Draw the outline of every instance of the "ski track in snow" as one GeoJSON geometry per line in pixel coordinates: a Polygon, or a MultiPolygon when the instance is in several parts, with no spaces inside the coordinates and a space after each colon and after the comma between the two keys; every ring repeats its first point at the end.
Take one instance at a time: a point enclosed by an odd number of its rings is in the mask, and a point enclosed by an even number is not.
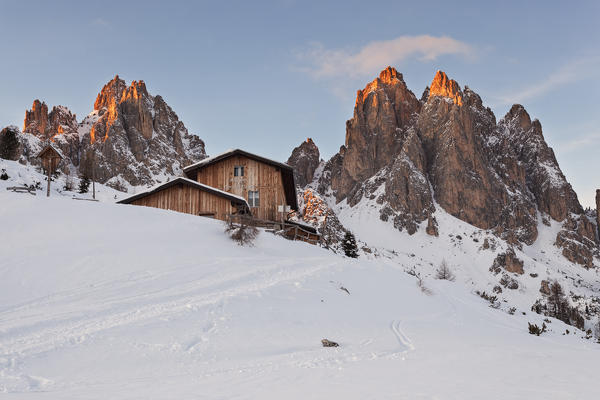
{"type": "Polygon", "coordinates": [[[400,352],[403,353],[414,350],[415,348],[410,339],[403,331],[400,326],[402,322],[395,320],[391,322],[390,327],[400,346],[400,352]]]}
{"type": "MultiPolygon", "coordinates": [[[[331,266],[327,263],[317,266],[302,269],[296,268],[252,271],[227,277],[223,279],[214,280],[208,285],[197,287],[198,283],[194,282],[170,288],[165,293],[160,292],[130,297],[119,297],[106,304],[100,304],[97,308],[87,309],[83,312],[77,308],[71,312],[52,315],[41,313],[29,314],[26,319],[21,314],[24,306],[3,311],[0,315],[0,325],[4,327],[0,335],[0,357],[12,358],[29,356],[58,348],[62,346],[81,342],[89,336],[101,331],[146,320],[199,309],[204,306],[214,305],[234,297],[257,293],[274,285],[297,280],[331,266]],[[23,320],[30,320],[27,324],[22,325],[23,320]],[[5,327],[12,322],[12,328],[5,327]],[[271,278],[265,279],[266,274],[271,278]]],[[[76,297],[85,298],[89,293],[83,288],[52,297],[47,303],[42,300],[26,305],[26,309],[47,306],[58,309],[61,301],[73,302],[76,297]]],[[[292,267],[296,267],[295,263],[290,263],[292,267]]]]}
{"type": "Polygon", "coordinates": [[[153,209],[10,195],[0,192],[0,216],[9,228],[0,232],[0,297],[0,391],[16,399],[140,398],[217,399],[283,398],[472,399],[577,399],[598,398],[595,371],[600,347],[579,337],[581,333],[562,334],[568,327],[555,319],[541,338],[527,334],[527,322],[541,324],[545,317],[529,312],[542,279],[550,279],[564,270],[590,283],[589,293],[597,293],[597,273],[566,265],[557,250],[549,250],[560,226],[540,227],[540,240],[520,254],[528,272],[521,277],[519,290],[502,292],[501,309],[493,309],[474,293],[478,290],[491,293],[498,280],[488,273],[495,254],[478,248],[486,235],[438,212],[439,231],[453,234],[433,239],[421,232],[410,238],[373,219],[358,220],[357,236],[374,237],[396,252],[388,257],[362,256],[354,261],[305,244],[290,242],[263,232],[253,248],[240,248],[223,235],[222,226],[214,221],[153,209]],[[433,279],[436,264],[445,256],[457,274],[455,283],[433,279]],[[418,270],[431,294],[423,294],[407,271],[418,270]],[[324,337],[341,343],[339,348],[322,348],[320,341],[324,337]],[[37,244],[47,231],[55,233],[48,244],[37,244]],[[31,224],[22,223],[37,214],[46,216],[31,224]],[[505,312],[512,304],[519,309],[513,316],[505,312]],[[147,236],[130,240],[141,232],[147,236]]]}

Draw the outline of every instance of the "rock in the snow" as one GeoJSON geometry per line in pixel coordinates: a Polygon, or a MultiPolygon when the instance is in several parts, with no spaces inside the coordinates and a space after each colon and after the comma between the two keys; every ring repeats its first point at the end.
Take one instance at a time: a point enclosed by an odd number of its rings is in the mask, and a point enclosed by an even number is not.
{"type": "Polygon", "coordinates": [[[339,344],[335,342],[331,341],[327,339],[322,339],[322,341],[321,342],[323,347],[339,347],[339,344]]]}
{"type": "Polygon", "coordinates": [[[584,266],[591,269],[594,265],[594,253],[598,251],[595,241],[596,237],[595,226],[585,215],[579,215],[571,214],[565,221],[561,230],[558,232],[555,243],[556,246],[563,249],[562,254],[570,261],[584,266]]]}
{"type": "Polygon", "coordinates": [[[497,256],[490,270],[496,273],[500,272],[500,268],[502,268],[508,272],[515,273],[522,275],[524,272],[523,265],[524,267],[524,262],[517,257],[515,252],[513,248],[509,248],[505,253],[502,253],[497,256]]]}
{"type": "Polygon", "coordinates": [[[427,223],[426,233],[432,236],[439,236],[437,221],[436,221],[435,217],[430,216],[428,219],[428,225],[427,223]]]}
{"type": "Polygon", "coordinates": [[[539,288],[540,293],[547,295],[550,295],[550,290],[549,281],[547,280],[542,280],[540,286],[540,290],[539,288]]]}

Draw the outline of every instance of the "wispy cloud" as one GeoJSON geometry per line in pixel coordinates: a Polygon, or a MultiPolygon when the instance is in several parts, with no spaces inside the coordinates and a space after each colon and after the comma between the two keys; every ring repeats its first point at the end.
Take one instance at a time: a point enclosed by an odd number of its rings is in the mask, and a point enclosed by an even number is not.
{"type": "Polygon", "coordinates": [[[398,65],[407,59],[414,58],[424,61],[432,61],[443,55],[458,55],[470,58],[474,58],[475,50],[468,44],[446,36],[437,37],[428,35],[402,36],[389,40],[371,42],[357,49],[329,49],[318,43],[314,43],[308,49],[301,51],[296,54],[299,61],[303,64],[300,69],[316,78],[326,78],[338,76],[342,74],[352,77],[358,77],[369,76],[377,73],[388,65],[398,65]]]}
{"type": "Polygon", "coordinates": [[[594,133],[586,134],[560,144],[561,151],[569,152],[579,150],[585,147],[596,146],[600,145],[600,132],[596,132],[594,133]]]}
{"type": "Polygon", "coordinates": [[[561,87],[565,85],[583,80],[595,75],[600,67],[600,57],[587,57],[578,59],[563,66],[547,76],[543,80],[511,92],[506,93],[497,97],[497,104],[504,104],[523,103],[524,101],[536,98],[561,87]]]}
{"type": "Polygon", "coordinates": [[[99,27],[106,28],[112,27],[112,24],[108,21],[100,17],[93,19],[90,24],[93,26],[99,27]]]}

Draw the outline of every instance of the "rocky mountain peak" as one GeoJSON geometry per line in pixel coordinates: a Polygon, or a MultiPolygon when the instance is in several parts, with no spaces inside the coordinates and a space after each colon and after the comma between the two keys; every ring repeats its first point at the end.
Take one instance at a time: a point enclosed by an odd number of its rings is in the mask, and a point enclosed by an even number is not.
{"type": "Polygon", "coordinates": [[[147,97],[148,94],[144,80],[139,81],[132,81],[131,85],[124,91],[120,101],[121,102],[129,100],[139,100],[140,98],[147,97]]]}
{"type": "Polygon", "coordinates": [[[287,161],[287,164],[294,167],[294,174],[296,185],[303,187],[310,183],[313,180],[314,174],[320,162],[320,154],[318,148],[311,138],[308,138],[293,150],[291,155],[287,161]]]}
{"type": "Polygon", "coordinates": [[[530,129],[532,124],[531,119],[528,113],[522,105],[518,104],[514,104],[509,111],[505,116],[504,119],[508,121],[512,121],[516,122],[516,126],[525,131],[530,129]]]}
{"type": "Polygon", "coordinates": [[[121,79],[117,74],[113,79],[106,84],[104,86],[101,91],[98,95],[94,104],[94,110],[101,110],[103,107],[108,109],[112,107],[116,104],[120,103],[121,97],[127,87],[125,81],[121,79]]]}
{"type": "Polygon", "coordinates": [[[76,117],[67,107],[61,106],[54,106],[48,114],[48,107],[45,102],[41,102],[37,98],[33,103],[31,110],[26,110],[23,129],[23,132],[35,135],[41,139],[46,140],[65,133],[72,133],[77,131],[77,122],[76,117]]]}
{"type": "Polygon", "coordinates": [[[23,128],[23,132],[41,135],[45,135],[48,129],[48,108],[45,102],[40,102],[40,99],[35,99],[32,105],[32,109],[26,111],[23,128]]]}
{"type": "MultiPolygon", "coordinates": [[[[96,98],[93,111],[82,123],[82,142],[85,147],[89,146],[99,153],[96,159],[115,159],[115,162],[102,164],[102,168],[94,167],[100,180],[107,180],[118,175],[133,185],[154,183],[153,175],[161,175],[168,174],[177,175],[182,167],[205,157],[204,142],[194,135],[190,134],[173,110],[168,106],[162,97],[149,95],[144,80],[134,81],[129,85],[117,75],[105,85],[96,98]]],[[[82,156],[83,170],[90,169],[95,161],[91,154],[82,156]]]]}
{"type": "Polygon", "coordinates": [[[462,106],[463,102],[462,93],[460,87],[456,81],[448,78],[445,72],[438,70],[430,86],[429,93],[429,98],[436,96],[450,98],[456,105],[462,106]]]}
{"type": "Polygon", "coordinates": [[[67,107],[59,105],[60,106],[54,106],[48,116],[51,131],[56,134],[71,133],[77,132],[78,125],[76,115],[71,112],[67,107]]]}
{"type": "Polygon", "coordinates": [[[512,246],[534,243],[537,239],[539,222],[549,225],[551,218],[564,226],[557,236],[556,244],[570,261],[590,267],[593,263],[593,252],[599,242],[592,224],[586,217],[574,191],[562,173],[552,150],[544,140],[541,123],[532,119],[522,105],[514,105],[504,118],[498,122],[489,107],[485,107],[479,95],[467,87],[462,88],[442,71],[438,71],[419,102],[406,86],[401,75],[393,69],[388,68],[358,93],[353,118],[346,123],[346,141],[337,154],[323,166],[317,187],[320,194],[333,193],[337,202],[344,200],[349,207],[361,206],[378,209],[382,220],[393,222],[394,227],[412,234],[427,221],[428,233],[434,234],[436,207],[478,228],[492,231],[512,246]]]}
{"type": "Polygon", "coordinates": [[[377,91],[384,88],[396,85],[400,85],[404,90],[408,90],[404,81],[402,74],[398,72],[395,68],[389,66],[380,72],[379,77],[375,78],[372,82],[368,83],[363,90],[359,90],[357,93],[356,104],[362,103],[368,98],[369,94],[377,91]]]}
{"type": "Polygon", "coordinates": [[[343,158],[339,160],[343,166],[341,173],[332,177],[332,186],[338,199],[346,197],[353,189],[356,184],[372,176],[384,166],[390,163],[399,152],[403,144],[403,137],[407,128],[413,123],[422,105],[412,91],[408,89],[401,75],[394,68],[388,67],[381,72],[377,78],[358,91],[355,105],[353,118],[346,122],[346,139],[343,151],[343,158]]]}
{"type": "MultiPolygon", "coordinates": [[[[50,140],[66,156],[65,168],[74,169],[80,174],[90,176],[94,175],[97,181],[120,188],[126,187],[125,182],[134,186],[155,184],[173,176],[180,175],[183,167],[206,157],[204,142],[197,136],[189,133],[186,127],[162,97],[149,95],[144,80],[134,81],[129,85],[117,75],[101,88],[95,100],[93,111],[79,123],[75,115],[65,106],[55,106],[49,113],[47,104],[39,100],[34,101],[31,110],[26,111],[23,130],[27,135],[17,134],[18,146],[11,146],[10,159],[17,159],[34,164],[40,164],[36,156],[45,141],[50,140]]],[[[5,130],[1,137],[13,140],[12,130],[5,130]]]]}
{"type": "Polygon", "coordinates": [[[388,67],[380,72],[379,79],[382,83],[387,84],[389,85],[398,80],[403,81],[403,77],[401,73],[400,73],[394,68],[390,66],[388,66],[388,67]]]}

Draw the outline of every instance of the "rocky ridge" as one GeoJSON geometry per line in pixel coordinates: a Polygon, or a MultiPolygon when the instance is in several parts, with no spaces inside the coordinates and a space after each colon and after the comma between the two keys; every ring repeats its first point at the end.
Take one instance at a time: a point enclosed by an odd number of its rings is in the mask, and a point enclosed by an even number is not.
{"type": "Polygon", "coordinates": [[[93,111],[79,123],[74,115],[66,107],[56,106],[49,112],[46,103],[35,100],[31,109],[26,111],[22,133],[18,135],[20,144],[12,159],[38,164],[35,156],[45,142],[50,141],[61,150],[68,160],[62,166],[88,176],[94,175],[99,182],[123,188],[128,184],[133,186],[149,185],[166,180],[170,176],[179,175],[183,166],[200,160],[206,156],[204,142],[197,136],[189,133],[176,114],[160,96],[153,96],[148,93],[144,81],[133,81],[129,86],[117,75],[102,88],[95,101],[93,111]]]}
{"type": "Polygon", "coordinates": [[[296,186],[303,187],[312,182],[316,170],[320,163],[320,155],[319,150],[311,138],[307,138],[301,145],[295,148],[286,163],[294,168],[294,173],[296,186]]]}
{"type": "Polygon", "coordinates": [[[346,140],[339,152],[321,166],[318,175],[309,186],[322,196],[344,206],[354,207],[360,204],[369,204],[379,210],[380,219],[392,222],[397,229],[413,234],[421,229],[434,236],[438,234],[435,212],[437,207],[478,228],[492,232],[512,246],[520,247],[534,243],[538,236],[538,221],[549,226],[552,219],[562,225],[555,242],[568,260],[589,268],[594,265],[594,257],[598,255],[598,239],[595,225],[584,213],[575,193],[561,171],[553,152],[544,139],[540,122],[532,119],[521,105],[516,105],[498,122],[490,108],[484,106],[479,95],[466,86],[462,88],[442,71],[437,72],[430,86],[426,88],[420,100],[408,89],[401,74],[389,66],[378,77],[357,93],[354,115],[346,124],[346,140]]]}
{"type": "Polygon", "coordinates": [[[596,218],[598,231],[599,241],[600,239],[600,190],[599,188],[596,192],[596,218]]]}

